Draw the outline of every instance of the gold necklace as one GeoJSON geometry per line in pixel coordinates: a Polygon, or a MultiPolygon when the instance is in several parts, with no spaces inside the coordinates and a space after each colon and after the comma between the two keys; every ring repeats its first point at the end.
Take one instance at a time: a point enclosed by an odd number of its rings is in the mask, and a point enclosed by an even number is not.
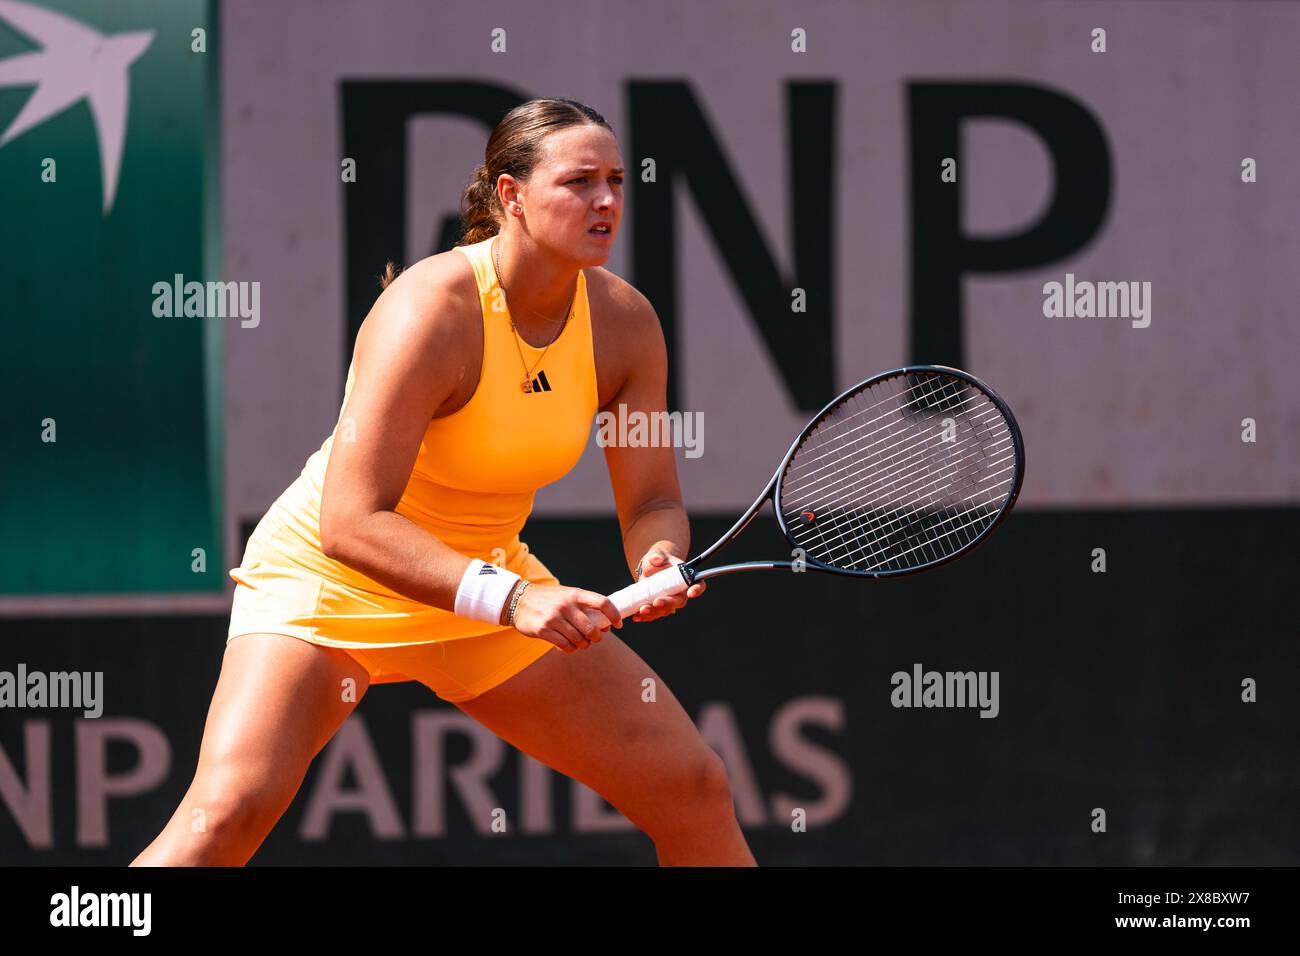
{"type": "Polygon", "coordinates": [[[509,313],[508,298],[508,293],[501,279],[501,271],[499,267],[498,251],[500,238],[493,243],[493,260],[497,281],[507,301],[507,308],[516,342],[517,351],[525,371],[525,375],[521,383],[521,390],[525,393],[532,393],[532,371],[538,367],[552,344],[557,341],[571,315],[576,295],[576,284],[559,333],[546,346],[531,369],[527,365],[523,355],[520,343],[520,337],[513,321],[513,315],[509,313]]]}

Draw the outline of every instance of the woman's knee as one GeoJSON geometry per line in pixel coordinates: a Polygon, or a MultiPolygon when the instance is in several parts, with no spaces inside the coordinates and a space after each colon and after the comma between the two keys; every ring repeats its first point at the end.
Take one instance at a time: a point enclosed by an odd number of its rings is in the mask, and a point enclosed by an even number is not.
{"type": "Polygon", "coordinates": [[[683,761],[682,774],[685,795],[690,799],[704,806],[723,808],[730,812],[733,807],[733,796],[725,763],[715,751],[702,743],[700,747],[692,757],[683,761]]]}
{"type": "Polygon", "coordinates": [[[663,770],[656,775],[656,787],[639,788],[625,814],[653,838],[673,831],[713,825],[719,820],[734,816],[734,803],[725,763],[718,754],[701,741],[696,747],[675,749],[670,759],[663,762],[663,770]]]}
{"type": "Polygon", "coordinates": [[[204,862],[223,864],[242,864],[254,853],[294,799],[301,781],[259,774],[252,768],[228,763],[200,771],[191,786],[181,810],[179,824],[188,827],[193,854],[204,862]]]}

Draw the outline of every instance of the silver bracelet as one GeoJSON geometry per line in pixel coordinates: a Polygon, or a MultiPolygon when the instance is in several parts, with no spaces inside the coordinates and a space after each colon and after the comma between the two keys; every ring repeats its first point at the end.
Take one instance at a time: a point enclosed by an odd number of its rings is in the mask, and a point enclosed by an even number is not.
{"type": "Polygon", "coordinates": [[[514,618],[520,598],[531,582],[526,580],[521,580],[510,600],[505,622],[507,626],[513,626],[514,618]]]}

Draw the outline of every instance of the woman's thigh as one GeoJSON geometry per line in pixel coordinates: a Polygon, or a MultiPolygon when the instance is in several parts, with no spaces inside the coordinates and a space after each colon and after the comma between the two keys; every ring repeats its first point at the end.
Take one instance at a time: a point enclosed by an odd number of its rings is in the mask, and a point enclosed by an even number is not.
{"type": "Polygon", "coordinates": [[[724,766],[661,677],[612,631],[588,649],[568,654],[546,654],[506,682],[472,699],[455,703],[458,707],[506,741],[543,763],[586,784],[644,829],[659,797],[678,800],[677,809],[693,795],[730,805],[724,766]]]}
{"type": "Polygon", "coordinates": [[[321,646],[281,634],[247,634],[229,641],[205,728],[204,747],[255,746],[273,755],[285,756],[307,750],[314,757],[354,708],[369,685],[366,669],[340,649],[321,646]]]}
{"type": "Polygon", "coordinates": [[[226,814],[232,811],[231,800],[261,802],[276,816],[291,801],[310,764],[355,707],[368,687],[367,670],[343,651],[276,634],[248,634],[233,639],[227,644],[221,672],[206,719],[192,799],[219,800],[226,814]]]}
{"type": "Polygon", "coordinates": [[[276,633],[249,633],[228,641],[220,675],[208,712],[195,776],[176,810],[158,838],[138,856],[132,865],[210,864],[239,866],[248,861],[295,795],[311,761],[355,707],[368,687],[368,672],[345,652],[276,633]]]}

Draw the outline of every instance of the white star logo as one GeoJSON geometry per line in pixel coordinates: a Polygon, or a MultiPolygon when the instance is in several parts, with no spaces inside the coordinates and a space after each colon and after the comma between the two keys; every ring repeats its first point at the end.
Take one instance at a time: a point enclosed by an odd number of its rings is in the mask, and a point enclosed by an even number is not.
{"type": "Polygon", "coordinates": [[[0,60],[0,87],[36,85],[36,90],[0,138],[0,147],[83,100],[88,100],[98,139],[103,184],[104,216],[112,209],[122,159],[129,99],[128,67],[150,46],[155,31],[137,31],[107,36],[61,14],[11,0],[0,0],[0,20],[42,45],[42,50],[0,60]]]}

